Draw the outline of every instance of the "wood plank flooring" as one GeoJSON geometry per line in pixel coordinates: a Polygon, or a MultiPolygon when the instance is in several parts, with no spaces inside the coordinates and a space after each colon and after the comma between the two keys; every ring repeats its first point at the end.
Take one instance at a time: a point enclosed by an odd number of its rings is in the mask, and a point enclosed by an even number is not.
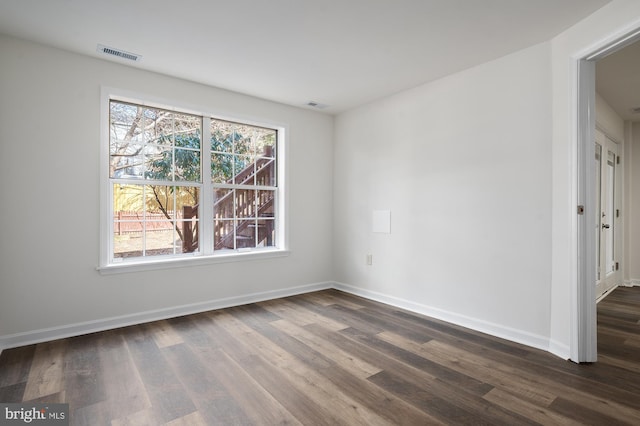
{"type": "Polygon", "coordinates": [[[452,424],[495,425],[558,424],[595,425],[640,424],[640,288],[618,288],[598,305],[599,363],[580,366],[547,353],[334,290],[320,292],[129,327],[7,350],[0,357],[0,402],[69,402],[72,425],[413,425],[452,424]]]}

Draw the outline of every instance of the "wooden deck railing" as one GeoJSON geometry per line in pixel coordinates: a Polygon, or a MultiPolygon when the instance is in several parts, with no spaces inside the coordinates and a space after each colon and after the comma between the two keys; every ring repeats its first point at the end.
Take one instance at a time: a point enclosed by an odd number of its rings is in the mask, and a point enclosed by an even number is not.
{"type": "MultiPolygon", "coordinates": [[[[216,190],[216,198],[214,202],[214,248],[218,250],[228,248],[254,247],[263,240],[268,246],[273,244],[272,237],[274,226],[274,190],[234,189],[221,188],[216,190]],[[234,217],[237,222],[234,226],[234,217]]],[[[114,218],[114,233],[119,235],[147,231],[165,231],[173,229],[174,223],[166,218],[163,213],[146,213],[144,224],[139,212],[120,211],[114,218]]],[[[235,175],[235,183],[256,186],[275,186],[275,159],[260,157],[235,175]]],[[[182,211],[178,211],[175,218],[182,231],[182,253],[195,252],[199,247],[198,225],[198,215],[199,205],[182,207],[182,211]]],[[[264,155],[268,157],[272,155],[272,147],[265,147],[264,155]]],[[[234,176],[227,181],[228,185],[234,183],[234,176]]],[[[167,212],[173,217],[173,212],[167,212]]]]}
{"type": "MultiPolygon", "coordinates": [[[[225,248],[241,248],[234,244],[234,239],[244,247],[253,247],[261,241],[266,240],[268,245],[272,244],[270,236],[273,230],[273,219],[274,191],[270,190],[238,189],[234,190],[221,188],[216,191],[219,196],[214,203],[214,248],[217,250],[225,248]],[[235,216],[239,221],[234,228],[232,220],[235,216]],[[247,235],[247,230],[254,232],[253,235],[247,235]],[[254,230],[257,225],[257,242],[254,230]]],[[[235,182],[244,184],[262,186],[273,186],[275,177],[275,158],[260,158],[236,175],[235,182]]],[[[232,177],[228,183],[234,182],[232,177]]]]}

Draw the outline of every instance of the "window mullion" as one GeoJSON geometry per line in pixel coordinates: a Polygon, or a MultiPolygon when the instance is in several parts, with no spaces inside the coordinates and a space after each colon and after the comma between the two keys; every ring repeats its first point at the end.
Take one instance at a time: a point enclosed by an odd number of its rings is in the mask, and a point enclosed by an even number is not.
{"type": "MultiPolygon", "coordinates": [[[[237,208],[238,208],[237,203],[237,192],[234,188],[232,195],[233,207],[233,231],[232,229],[233,235],[233,249],[236,250],[237,248],[237,231],[238,227],[237,208]]],[[[235,167],[231,167],[234,171],[233,176],[234,181],[235,179],[235,167]]],[[[233,162],[235,165],[235,156],[233,162]]]]}
{"type": "Polygon", "coordinates": [[[142,212],[143,216],[142,223],[142,255],[144,256],[146,255],[147,239],[147,206],[146,202],[147,196],[147,191],[148,185],[142,185],[142,212]]]}
{"type": "Polygon", "coordinates": [[[214,248],[214,223],[213,219],[214,215],[213,209],[214,201],[213,188],[211,176],[211,119],[208,117],[203,117],[201,148],[201,163],[202,169],[201,173],[202,185],[202,189],[200,192],[201,204],[200,211],[202,216],[199,224],[200,228],[200,243],[202,246],[202,251],[204,255],[213,254],[214,248]]]}
{"type": "MultiPolygon", "coordinates": [[[[177,209],[178,208],[177,197],[177,192],[175,189],[172,193],[172,209],[173,213],[171,223],[172,221],[172,232],[173,250],[173,254],[175,254],[182,251],[182,247],[180,247],[180,251],[176,251],[176,242],[178,237],[177,228],[183,226],[185,217],[182,217],[182,221],[179,221],[180,214],[177,209]]],[[[184,241],[182,241],[182,245],[184,245],[184,241]]],[[[184,230],[183,233],[184,238],[184,230]]]]}
{"type": "MultiPolygon", "coordinates": [[[[254,216],[253,220],[254,224],[254,246],[253,248],[257,247],[257,246],[259,239],[259,210],[258,212],[259,205],[258,194],[259,194],[258,190],[254,190],[254,216]]],[[[254,180],[255,182],[255,178],[254,176],[254,180]]]]}

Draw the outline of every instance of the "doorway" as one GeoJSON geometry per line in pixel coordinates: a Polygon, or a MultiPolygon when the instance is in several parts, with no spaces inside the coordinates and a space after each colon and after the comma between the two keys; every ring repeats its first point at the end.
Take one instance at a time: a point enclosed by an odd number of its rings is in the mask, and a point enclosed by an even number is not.
{"type": "MultiPolygon", "coordinates": [[[[599,47],[577,60],[578,91],[577,114],[577,189],[578,209],[577,232],[577,281],[572,329],[575,337],[571,349],[571,359],[576,362],[597,362],[597,327],[596,300],[601,299],[617,285],[623,283],[623,236],[622,223],[624,219],[622,208],[623,178],[621,161],[622,147],[618,142],[629,143],[626,133],[617,140],[596,127],[595,107],[596,99],[596,63],[633,45],[640,46],[640,28],[634,32],[599,47]]],[[[630,120],[623,115],[619,114],[623,120],[630,120]]]]}

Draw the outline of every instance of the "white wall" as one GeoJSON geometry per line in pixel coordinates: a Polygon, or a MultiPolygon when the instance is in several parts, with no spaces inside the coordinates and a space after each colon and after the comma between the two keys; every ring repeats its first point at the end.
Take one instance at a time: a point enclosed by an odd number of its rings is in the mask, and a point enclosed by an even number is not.
{"type": "Polygon", "coordinates": [[[640,29],[640,3],[636,0],[615,0],[546,44],[541,45],[341,115],[336,121],[334,190],[335,213],[334,236],[336,278],[353,290],[518,340],[544,346],[561,357],[576,357],[577,247],[577,60],[640,29]],[[371,209],[392,209],[392,235],[369,233],[371,209]],[[520,136],[512,146],[518,152],[510,152],[502,135],[510,133],[520,136]],[[374,265],[364,266],[364,254],[373,251],[374,265]],[[490,165],[491,154],[502,149],[497,164],[490,165]],[[515,227],[514,212],[521,212],[521,230],[515,227]],[[541,186],[533,187],[529,179],[539,181],[541,186]],[[512,187],[521,187],[524,191],[518,194],[512,187]],[[500,175],[509,177],[500,182],[500,175]]]}
{"type": "Polygon", "coordinates": [[[615,141],[623,146],[625,137],[624,130],[624,121],[613,109],[602,96],[596,93],[595,105],[596,111],[596,126],[615,141]]]}
{"type": "Polygon", "coordinates": [[[330,116],[261,100],[120,65],[33,44],[2,36],[0,42],[0,200],[0,346],[23,342],[32,338],[43,338],[77,324],[108,319],[130,315],[159,310],[158,316],[180,306],[210,302],[231,303],[297,291],[296,287],[317,284],[326,285],[332,277],[331,239],[332,215],[332,152],[333,120],[330,116]],[[99,248],[99,207],[100,85],[148,94],[233,115],[289,124],[290,257],[104,276],[96,272],[99,248]],[[60,330],[47,334],[39,332],[50,327],[60,330]]]}
{"type": "Polygon", "coordinates": [[[550,44],[545,43],[339,115],[335,124],[334,168],[334,261],[336,280],[352,291],[394,303],[458,323],[547,349],[550,323],[551,163],[551,99],[550,44]],[[391,234],[371,233],[371,213],[377,209],[390,209],[392,219],[391,234]],[[373,266],[365,265],[366,253],[373,254],[373,266]]]}

